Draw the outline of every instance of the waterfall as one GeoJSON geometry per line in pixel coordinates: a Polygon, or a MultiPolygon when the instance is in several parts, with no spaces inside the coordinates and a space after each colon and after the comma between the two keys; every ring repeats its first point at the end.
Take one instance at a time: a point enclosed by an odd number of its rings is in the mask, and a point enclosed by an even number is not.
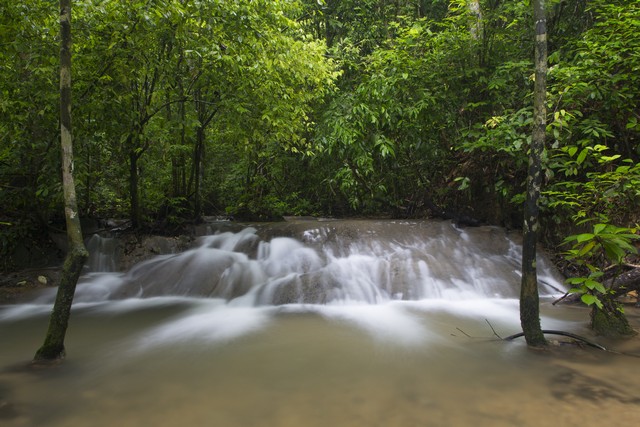
{"type": "MultiPolygon", "coordinates": [[[[293,304],[377,304],[395,300],[459,300],[485,298],[518,298],[520,282],[520,238],[498,227],[457,228],[449,222],[425,221],[302,221],[291,223],[273,224],[260,228],[248,227],[238,232],[227,231],[199,238],[195,247],[181,253],[156,257],[135,266],[125,274],[85,278],[78,288],[77,301],[89,302],[95,299],[147,298],[161,296],[174,296],[223,299],[233,305],[262,306],[293,304]]],[[[549,264],[541,255],[540,266],[540,291],[543,296],[558,293],[563,286],[555,277],[549,264]]],[[[101,257],[95,263],[102,266],[110,263],[101,257]]],[[[107,245],[101,238],[96,244],[107,245]]]]}
{"type": "Polygon", "coordinates": [[[90,255],[85,267],[88,272],[113,272],[118,271],[118,266],[121,248],[118,239],[110,237],[103,237],[97,234],[93,234],[85,240],[85,245],[90,255]]]}

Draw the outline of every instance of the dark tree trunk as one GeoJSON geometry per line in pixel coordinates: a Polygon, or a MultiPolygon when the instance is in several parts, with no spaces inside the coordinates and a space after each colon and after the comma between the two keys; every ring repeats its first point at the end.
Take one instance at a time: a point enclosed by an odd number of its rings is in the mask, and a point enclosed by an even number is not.
{"type": "Polygon", "coordinates": [[[129,164],[130,168],[129,177],[130,203],[130,215],[133,228],[138,228],[141,224],[141,213],[139,195],[139,185],[138,164],[139,156],[136,152],[132,151],[129,154],[129,164]]]}
{"type": "Polygon", "coordinates": [[[202,178],[203,171],[202,171],[204,152],[205,134],[205,130],[201,124],[197,129],[196,134],[196,141],[194,149],[194,157],[193,161],[194,173],[194,192],[193,215],[193,220],[198,220],[202,214],[202,198],[201,194],[202,178]]]}
{"type": "Polygon", "coordinates": [[[527,344],[534,347],[546,346],[546,340],[541,328],[539,314],[539,299],[537,281],[536,258],[537,233],[539,226],[538,220],[539,212],[538,204],[542,179],[541,160],[545,139],[546,117],[545,97],[546,93],[547,52],[546,17],[544,0],[533,0],[535,27],[535,75],[534,98],[534,123],[529,158],[529,165],[523,231],[522,279],[521,283],[520,310],[521,323],[527,344]]]}
{"type": "Polygon", "coordinates": [[[194,197],[193,210],[193,219],[198,220],[201,218],[203,209],[202,206],[202,184],[205,170],[204,165],[206,145],[206,130],[218,111],[217,103],[220,99],[220,93],[216,91],[211,94],[210,101],[205,101],[202,97],[206,94],[199,88],[194,91],[194,100],[198,117],[199,125],[196,131],[196,139],[193,154],[194,197]]]}
{"type": "Polygon", "coordinates": [[[69,250],[64,265],[62,275],[44,343],[34,356],[34,360],[53,360],[63,358],[65,354],[64,342],[76,285],[83,266],[88,257],[88,253],[84,245],[78,212],[73,173],[72,133],[71,122],[71,0],[60,0],[60,19],[61,37],[60,60],[60,111],[63,189],[65,205],[65,213],[69,250]]]}

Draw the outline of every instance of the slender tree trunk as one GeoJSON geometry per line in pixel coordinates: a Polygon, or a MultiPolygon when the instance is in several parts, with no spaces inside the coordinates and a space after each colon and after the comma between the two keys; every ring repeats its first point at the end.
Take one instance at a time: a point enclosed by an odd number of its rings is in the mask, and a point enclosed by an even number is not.
{"type": "Polygon", "coordinates": [[[129,179],[130,201],[130,214],[133,228],[137,228],[141,225],[142,217],[140,208],[139,189],[138,161],[139,155],[133,149],[129,154],[129,164],[130,168],[129,179]]]}
{"type": "Polygon", "coordinates": [[[202,169],[204,153],[204,144],[205,130],[202,124],[196,129],[196,141],[194,149],[194,157],[193,161],[194,165],[194,193],[193,216],[194,220],[198,220],[202,214],[202,198],[201,194],[202,178],[202,169]]]}
{"type": "Polygon", "coordinates": [[[536,347],[545,345],[546,341],[541,329],[539,314],[539,299],[537,281],[536,258],[537,233],[539,226],[538,220],[539,212],[538,203],[542,180],[541,157],[544,147],[546,123],[546,109],[545,104],[547,64],[547,44],[545,6],[544,0],[533,0],[535,27],[535,75],[534,98],[534,123],[529,158],[529,165],[523,231],[522,280],[521,284],[520,307],[521,324],[528,345],[536,347]]]}
{"type": "Polygon", "coordinates": [[[64,341],[76,286],[79,277],[83,266],[88,257],[88,253],[84,245],[78,212],[73,173],[72,135],[71,120],[71,0],[60,0],[60,19],[61,37],[60,60],[60,110],[63,188],[65,205],[65,214],[69,249],[64,264],[61,279],[44,343],[36,353],[33,360],[53,360],[63,358],[65,354],[64,341]]]}

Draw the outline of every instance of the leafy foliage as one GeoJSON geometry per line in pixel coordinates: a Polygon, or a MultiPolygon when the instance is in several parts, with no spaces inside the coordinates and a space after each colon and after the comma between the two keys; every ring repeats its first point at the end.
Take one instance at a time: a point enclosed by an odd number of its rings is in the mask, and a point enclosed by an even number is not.
{"type": "Polygon", "coordinates": [[[638,252],[633,242],[640,239],[635,228],[618,227],[610,224],[598,223],[593,226],[593,231],[589,233],[583,233],[566,237],[563,243],[572,245],[570,250],[566,251],[566,259],[586,268],[589,275],[581,277],[574,277],[567,279],[567,283],[573,286],[569,292],[581,294],[582,301],[589,306],[594,304],[601,310],[604,306],[601,300],[608,292],[604,285],[598,280],[605,276],[601,266],[622,264],[628,254],[634,254],[638,252]]]}
{"type": "MultiPolygon", "coordinates": [[[[198,1],[160,0],[145,1],[77,0],[74,4],[74,97],[75,171],[81,215],[129,217],[167,229],[203,215],[226,213],[264,219],[290,214],[426,216],[434,205],[471,214],[484,222],[520,226],[532,116],[533,71],[531,13],[528,2],[409,0],[198,1]]],[[[640,7],[631,1],[547,1],[550,33],[549,112],[544,166],[543,223],[548,240],[557,242],[569,233],[580,234],[585,223],[630,224],[640,221],[639,83],[640,7]]],[[[49,2],[31,0],[0,4],[0,223],[7,242],[28,228],[45,227],[62,217],[57,144],[57,11],[49,2]]]]}

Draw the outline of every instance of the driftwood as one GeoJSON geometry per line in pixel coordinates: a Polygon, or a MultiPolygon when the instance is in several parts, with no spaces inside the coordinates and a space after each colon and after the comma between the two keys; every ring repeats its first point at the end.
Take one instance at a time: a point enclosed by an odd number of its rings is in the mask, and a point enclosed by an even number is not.
{"type": "MultiPolygon", "coordinates": [[[[604,281],[603,285],[614,292],[614,298],[625,294],[631,291],[635,291],[640,293],[640,269],[638,266],[619,275],[604,281]]],[[[554,305],[560,302],[567,303],[574,303],[580,301],[581,295],[576,293],[572,294],[567,293],[563,297],[553,302],[554,305]]]]}

